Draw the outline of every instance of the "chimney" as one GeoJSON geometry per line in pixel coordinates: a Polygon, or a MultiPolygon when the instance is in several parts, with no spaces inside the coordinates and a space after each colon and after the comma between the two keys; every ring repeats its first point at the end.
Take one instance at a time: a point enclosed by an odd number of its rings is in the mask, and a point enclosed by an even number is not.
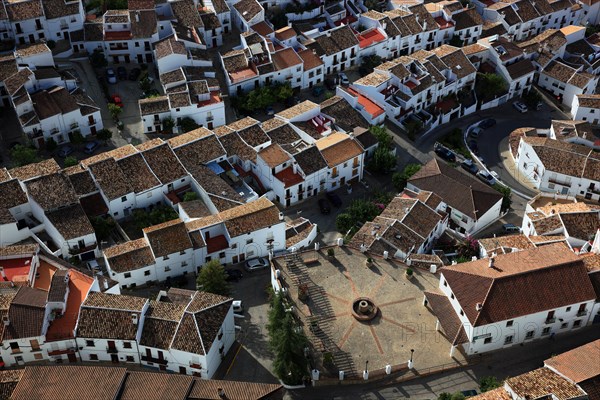
{"type": "Polygon", "coordinates": [[[493,268],[494,266],[494,262],[495,256],[493,255],[489,257],[489,261],[488,266],[489,268],[493,268]]]}
{"type": "Polygon", "coordinates": [[[482,307],[482,304],[481,303],[477,303],[476,306],[476,311],[481,311],[482,307]]]}
{"type": "Polygon", "coordinates": [[[223,388],[222,387],[218,387],[217,389],[217,393],[219,397],[224,399],[225,397],[225,392],[223,388]]]}
{"type": "Polygon", "coordinates": [[[109,286],[108,284],[108,280],[103,280],[103,285],[105,290],[108,290],[109,286]]]}
{"type": "Polygon", "coordinates": [[[135,16],[135,20],[138,24],[140,22],[139,13],[139,11],[136,11],[135,16]]]}
{"type": "Polygon", "coordinates": [[[138,317],[137,314],[133,313],[131,314],[132,322],[135,325],[137,325],[138,321],[138,317]]]}
{"type": "Polygon", "coordinates": [[[423,31],[426,31],[427,29],[427,21],[423,21],[423,31]]]}
{"type": "Polygon", "coordinates": [[[297,172],[298,170],[298,168],[296,163],[294,161],[293,166],[293,173],[295,174],[299,173],[297,172]]]}

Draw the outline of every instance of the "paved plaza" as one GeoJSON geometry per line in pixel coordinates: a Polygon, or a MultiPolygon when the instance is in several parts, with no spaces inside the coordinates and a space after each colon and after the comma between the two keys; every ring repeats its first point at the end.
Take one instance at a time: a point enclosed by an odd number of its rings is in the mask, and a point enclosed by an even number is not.
{"type": "Polygon", "coordinates": [[[295,310],[304,323],[305,331],[313,347],[316,366],[335,377],[340,369],[348,376],[360,376],[368,360],[368,370],[382,369],[387,365],[404,365],[410,357],[410,350],[414,349],[414,363],[417,370],[465,360],[458,351],[454,359],[449,356],[450,344],[443,334],[435,330],[436,319],[423,305],[423,290],[436,290],[440,277],[425,271],[415,270],[413,278],[409,280],[405,277],[406,265],[399,262],[377,258],[371,267],[366,266],[367,256],[346,247],[334,247],[334,257],[329,257],[326,249],[290,255],[274,260],[276,267],[282,271],[283,280],[289,287],[289,297],[296,304],[295,310]],[[360,297],[367,297],[380,309],[377,315],[372,321],[362,322],[353,317],[353,302],[360,297]],[[322,365],[322,355],[328,352],[332,353],[334,365],[329,367],[322,365]],[[308,292],[308,299],[299,301],[299,286],[308,292]]]}

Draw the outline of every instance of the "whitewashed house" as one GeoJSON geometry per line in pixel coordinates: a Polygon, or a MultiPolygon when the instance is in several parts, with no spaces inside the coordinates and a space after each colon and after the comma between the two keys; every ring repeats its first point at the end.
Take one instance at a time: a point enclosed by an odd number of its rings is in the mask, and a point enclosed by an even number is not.
{"type": "Polygon", "coordinates": [[[598,77],[586,72],[582,65],[575,69],[561,60],[554,60],[547,65],[540,73],[538,81],[538,85],[552,93],[562,103],[570,106],[573,102],[576,95],[583,94],[594,94],[598,81],[598,77]]]}
{"type": "Polygon", "coordinates": [[[458,349],[469,355],[487,352],[527,343],[553,335],[578,329],[586,325],[596,296],[584,264],[565,244],[557,243],[536,248],[445,267],[440,270],[439,292],[425,292],[424,304],[438,317],[437,329],[441,328],[451,342],[450,357],[458,349]],[[507,301],[505,294],[509,294],[511,301],[507,301]]]}
{"type": "Polygon", "coordinates": [[[574,121],[586,121],[594,125],[598,125],[600,120],[600,95],[594,94],[579,94],[573,97],[573,101],[571,107],[571,114],[574,121]]]}

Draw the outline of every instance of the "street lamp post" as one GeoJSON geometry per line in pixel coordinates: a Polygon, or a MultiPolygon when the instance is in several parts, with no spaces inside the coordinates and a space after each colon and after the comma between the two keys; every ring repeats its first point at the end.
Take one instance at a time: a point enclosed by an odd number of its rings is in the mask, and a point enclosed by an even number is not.
{"type": "Polygon", "coordinates": [[[413,349],[411,349],[411,354],[410,358],[408,362],[408,367],[409,369],[413,369],[413,355],[415,350],[413,349]]]}
{"type": "Polygon", "coordinates": [[[368,380],[369,373],[368,370],[368,360],[366,360],[365,367],[365,369],[363,373],[363,378],[364,380],[368,380]]]}

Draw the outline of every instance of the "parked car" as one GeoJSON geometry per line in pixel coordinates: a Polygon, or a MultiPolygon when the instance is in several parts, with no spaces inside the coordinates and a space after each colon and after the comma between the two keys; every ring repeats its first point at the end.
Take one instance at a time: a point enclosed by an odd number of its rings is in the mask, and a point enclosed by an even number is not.
{"type": "Polygon", "coordinates": [[[271,116],[275,114],[274,108],[271,106],[267,106],[265,109],[265,113],[269,116],[271,116]]]}
{"type": "Polygon", "coordinates": [[[317,97],[321,96],[324,92],[325,90],[323,86],[315,86],[314,88],[313,86],[312,92],[313,96],[317,97]]]}
{"type": "Polygon", "coordinates": [[[484,170],[482,170],[477,173],[477,177],[485,183],[491,186],[495,184],[496,183],[496,179],[491,174],[484,170]]]}
{"type": "Polygon", "coordinates": [[[74,148],[70,145],[66,145],[62,147],[61,147],[59,151],[58,150],[58,155],[63,158],[68,156],[74,152],[74,148]]]}
{"type": "Polygon", "coordinates": [[[442,146],[438,146],[435,150],[435,153],[443,159],[448,161],[451,162],[455,162],[456,160],[456,155],[450,150],[442,146]]]}
{"type": "Polygon", "coordinates": [[[495,125],[496,124],[496,120],[492,118],[488,118],[480,122],[479,125],[480,128],[487,129],[495,125]]]}
{"type": "Polygon", "coordinates": [[[122,108],[123,106],[123,104],[121,98],[118,94],[112,94],[110,98],[111,102],[118,106],[118,107],[122,108]]]}
{"type": "Polygon", "coordinates": [[[229,281],[239,281],[242,277],[243,276],[241,271],[233,269],[228,269],[225,271],[227,275],[226,280],[229,281]]]}
{"type": "Polygon", "coordinates": [[[106,77],[107,83],[112,84],[116,84],[117,82],[117,77],[113,68],[107,68],[106,71],[106,77]]]}
{"type": "Polygon", "coordinates": [[[117,75],[119,80],[127,80],[128,78],[128,76],[126,68],[123,66],[119,66],[117,69],[117,75]]]}
{"type": "Polygon", "coordinates": [[[465,390],[460,392],[466,398],[470,397],[475,396],[478,394],[476,390],[465,390]]]}
{"type": "Polygon", "coordinates": [[[333,79],[327,78],[329,79],[325,79],[324,83],[326,88],[329,90],[335,90],[336,88],[336,83],[334,79],[333,79]]]}
{"type": "Polygon", "coordinates": [[[470,130],[469,135],[473,137],[477,138],[483,133],[483,129],[479,127],[474,127],[474,128],[470,130]]]}
{"type": "Polygon", "coordinates": [[[242,301],[240,300],[235,300],[232,302],[232,306],[234,313],[243,313],[244,311],[244,306],[242,301]]]}
{"type": "Polygon", "coordinates": [[[506,233],[519,233],[521,232],[521,228],[513,224],[507,223],[509,224],[503,224],[503,231],[506,233]]]}
{"type": "Polygon", "coordinates": [[[100,145],[101,144],[97,141],[92,141],[87,143],[86,143],[84,147],[84,152],[87,154],[92,154],[100,145]]]}
{"type": "Polygon", "coordinates": [[[322,214],[327,215],[329,214],[331,210],[329,202],[327,201],[328,200],[323,198],[318,200],[318,203],[320,211],[322,214]]]}
{"type": "Polygon", "coordinates": [[[472,160],[468,159],[461,163],[461,167],[471,174],[477,174],[479,170],[478,168],[472,160]]]}
{"type": "Polygon", "coordinates": [[[478,154],[478,145],[476,140],[469,140],[468,145],[468,146],[471,150],[473,153],[478,154]]]}
{"type": "Polygon", "coordinates": [[[518,111],[522,113],[526,113],[528,110],[527,106],[523,103],[518,101],[513,103],[513,107],[518,111]]]}
{"type": "Polygon", "coordinates": [[[139,77],[141,73],[141,69],[136,67],[131,70],[129,74],[129,80],[134,81],[136,81],[139,77]]]}
{"type": "Polygon", "coordinates": [[[267,259],[263,258],[254,258],[256,259],[247,260],[245,265],[245,269],[250,272],[266,268],[269,266],[269,262],[267,259]]]}
{"type": "Polygon", "coordinates": [[[342,73],[339,74],[339,80],[340,84],[346,86],[350,84],[350,82],[346,74],[342,72],[342,73]]]}
{"type": "Polygon", "coordinates": [[[536,109],[537,111],[541,110],[543,106],[543,102],[539,101],[536,105],[536,109]]]}
{"type": "Polygon", "coordinates": [[[342,201],[338,194],[337,194],[333,192],[327,192],[326,195],[327,198],[334,206],[339,208],[342,204],[342,201]]]}

